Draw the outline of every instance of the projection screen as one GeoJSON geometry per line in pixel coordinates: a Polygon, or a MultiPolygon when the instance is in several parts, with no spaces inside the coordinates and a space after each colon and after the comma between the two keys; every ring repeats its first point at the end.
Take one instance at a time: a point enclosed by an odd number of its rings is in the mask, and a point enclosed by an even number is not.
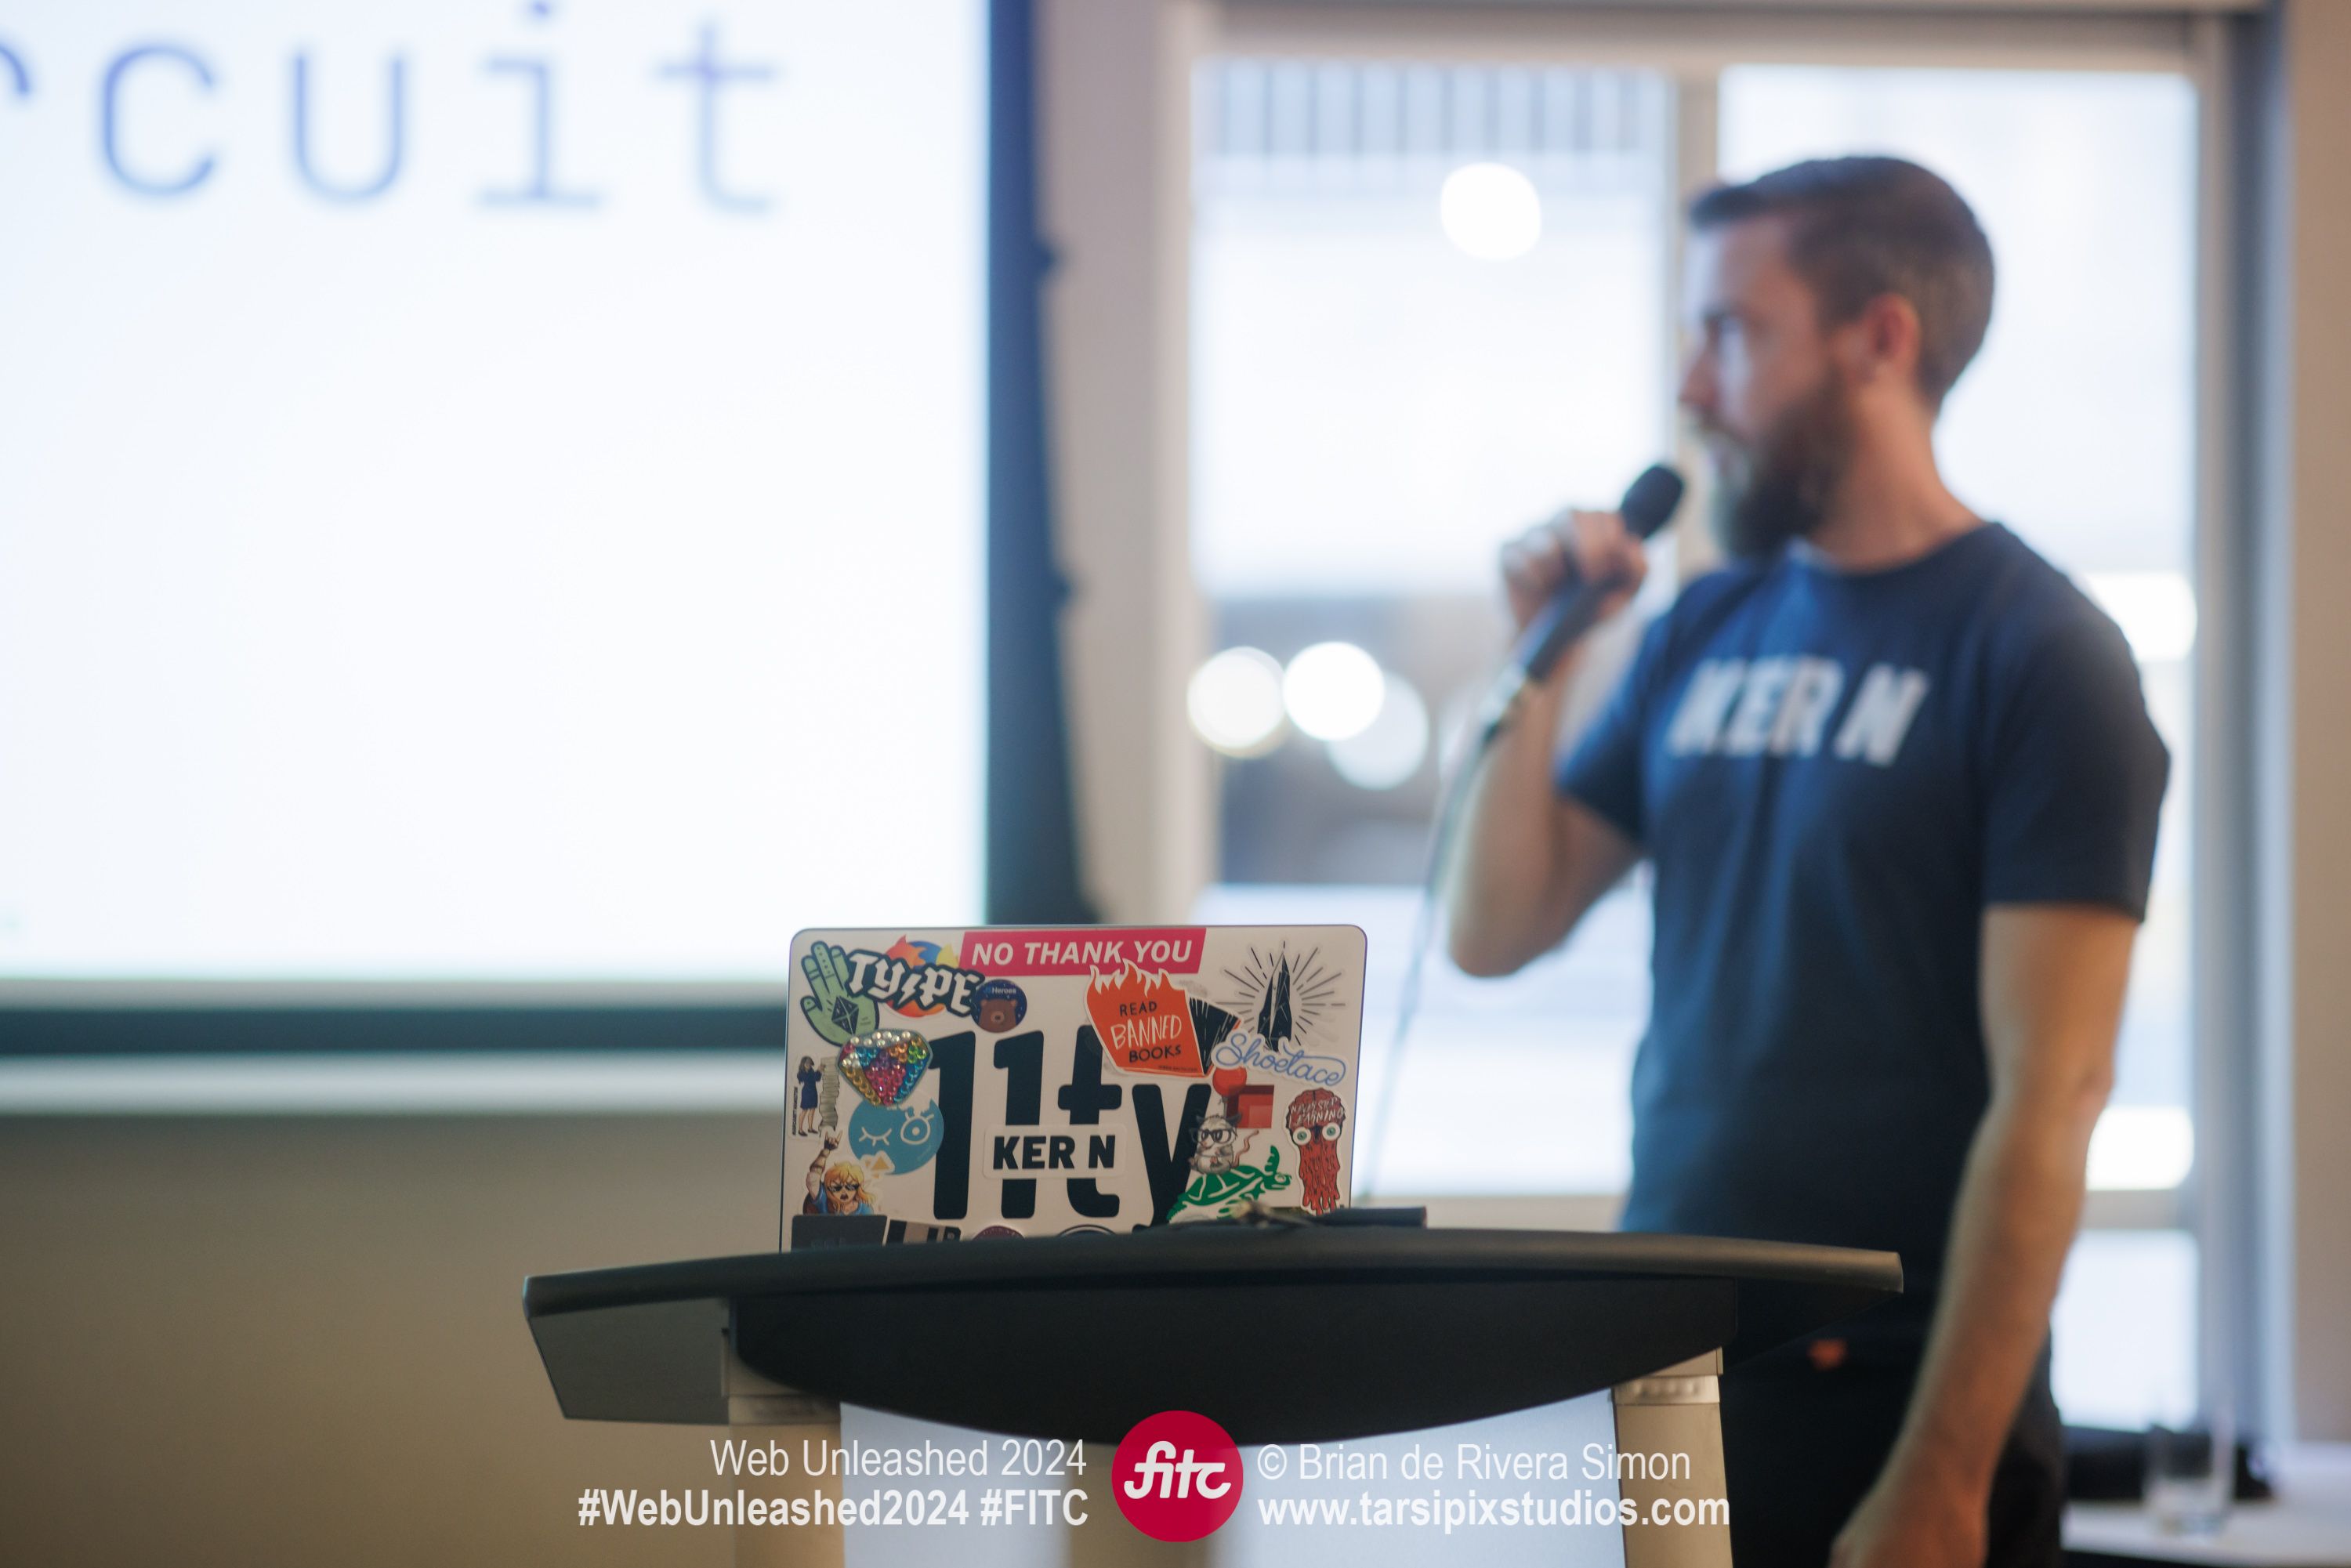
{"type": "Polygon", "coordinates": [[[986,29],[982,0],[649,4],[85,0],[0,16],[0,1003],[340,997],[780,994],[790,935],[801,925],[977,922],[981,906],[986,29]]]}

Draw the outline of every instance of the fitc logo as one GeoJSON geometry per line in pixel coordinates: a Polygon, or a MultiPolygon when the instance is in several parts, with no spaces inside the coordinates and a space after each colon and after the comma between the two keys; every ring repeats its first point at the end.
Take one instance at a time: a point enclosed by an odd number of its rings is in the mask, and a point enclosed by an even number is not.
{"type": "Polygon", "coordinates": [[[1139,1531],[1161,1542],[1184,1542],[1200,1540],[1222,1526],[1238,1508],[1242,1490],[1243,1468],[1237,1445],[1218,1423],[1190,1411],[1165,1411],[1144,1418],[1129,1432],[1117,1449],[1113,1463],[1113,1494],[1121,1512],[1139,1531]]]}

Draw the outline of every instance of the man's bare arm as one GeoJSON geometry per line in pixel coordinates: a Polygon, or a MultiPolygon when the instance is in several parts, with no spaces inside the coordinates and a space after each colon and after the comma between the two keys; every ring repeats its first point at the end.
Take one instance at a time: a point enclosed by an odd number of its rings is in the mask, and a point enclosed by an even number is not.
{"type": "MultiPolygon", "coordinates": [[[[1543,683],[1522,695],[1517,723],[1500,737],[1473,784],[1447,880],[1447,949],[1456,965],[1474,976],[1511,973],[1561,941],[1584,912],[1637,861],[1639,850],[1596,813],[1558,794],[1552,777],[1564,690],[1583,661],[1578,648],[1543,683]]],[[[1503,552],[1504,579],[1514,619],[1522,630],[1567,577],[1571,557],[1585,580],[1617,584],[1603,606],[1604,617],[1620,611],[1646,572],[1641,547],[1614,513],[1569,512],[1513,541],[1503,552]]]]}
{"type": "Polygon", "coordinates": [[[1497,976],[1513,972],[1560,942],[1580,918],[1638,860],[1639,851],[1602,817],[1557,791],[1552,777],[1563,686],[1579,661],[1572,656],[1550,682],[1526,694],[1524,717],[1500,739],[1473,786],[1449,880],[1447,947],[1455,965],[1472,975],[1497,976]]]}
{"type": "Polygon", "coordinates": [[[1841,1568],[1980,1563],[1984,1551],[1985,1511],[1994,1469],[2047,1332],[2048,1317],[2083,1207],[2089,1137],[2113,1083],[2115,1041],[2137,923],[2121,912],[2088,905],[2003,905],[1988,910],[1983,924],[1981,1000],[1993,1083],[1990,1107],[1971,1146],[1955,1214],[1940,1301],[1907,1420],[1879,1479],[1840,1539],[1833,1561],[1841,1568]]]}

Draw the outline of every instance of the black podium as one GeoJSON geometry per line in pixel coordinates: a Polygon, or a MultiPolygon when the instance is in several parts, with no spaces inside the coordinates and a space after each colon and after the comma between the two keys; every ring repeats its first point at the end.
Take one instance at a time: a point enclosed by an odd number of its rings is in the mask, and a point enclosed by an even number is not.
{"type": "MultiPolygon", "coordinates": [[[[1893,1254],[1753,1241],[1633,1234],[1328,1227],[1186,1226],[1116,1235],[822,1249],[539,1276],[525,1281],[525,1311],[562,1412],[569,1418],[747,1426],[837,1426],[841,1402],[1008,1435],[1115,1443],[1143,1416],[1169,1408],[1204,1408],[1242,1445],[1335,1440],[1457,1423],[1614,1389],[1620,1449],[1691,1453],[1695,1472],[1684,1480],[1622,1481],[1624,1497],[1723,1497],[1717,1379],[1722,1366],[1851,1316],[1902,1289],[1893,1254]],[[1248,1380],[1228,1375],[1234,1337],[1254,1323],[1281,1335],[1274,1372],[1248,1380]]],[[[1627,1537],[1628,1568],[1728,1563],[1727,1532],[1701,1525],[1627,1537]]],[[[782,1531],[737,1531],[738,1561],[839,1562],[840,1546],[782,1531]]]]}

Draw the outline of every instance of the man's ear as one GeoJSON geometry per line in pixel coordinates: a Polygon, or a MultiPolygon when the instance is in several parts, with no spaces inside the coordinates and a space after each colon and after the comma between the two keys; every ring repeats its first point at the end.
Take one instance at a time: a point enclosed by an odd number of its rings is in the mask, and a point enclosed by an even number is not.
{"type": "Polygon", "coordinates": [[[1915,306],[1902,294],[1878,294],[1865,304],[1846,335],[1854,359],[1847,368],[1858,382],[1887,380],[1896,385],[1916,385],[1922,330],[1915,306]]]}

